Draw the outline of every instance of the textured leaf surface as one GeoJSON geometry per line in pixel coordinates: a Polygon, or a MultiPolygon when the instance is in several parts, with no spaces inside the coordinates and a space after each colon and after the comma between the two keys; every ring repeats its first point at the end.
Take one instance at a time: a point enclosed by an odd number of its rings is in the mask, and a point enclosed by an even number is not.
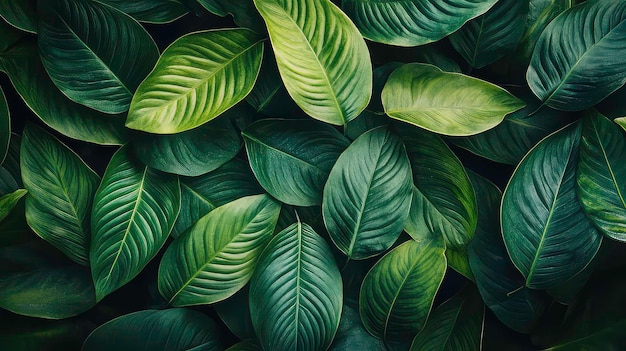
{"type": "Polygon", "coordinates": [[[280,213],[280,204],[266,195],[258,195],[239,199],[215,209],[201,219],[187,232],[175,240],[168,248],[164,255],[159,268],[159,291],[173,306],[182,306],[214,303],[230,297],[244,286],[252,276],[259,255],[272,236],[280,213]]]}
{"type": "Polygon", "coordinates": [[[419,242],[411,240],[400,245],[382,257],[367,274],[361,287],[359,299],[359,309],[363,325],[373,336],[392,341],[412,337],[423,328],[430,312],[435,296],[443,279],[446,268],[446,259],[444,255],[445,246],[440,238],[433,237],[419,242]]]}
{"type": "Polygon", "coordinates": [[[324,185],[334,164],[339,156],[349,144],[348,140],[333,127],[316,121],[308,120],[282,120],[274,119],[259,121],[249,126],[243,133],[250,165],[257,179],[267,192],[283,203],[299,206],[309,206],[321,204],[324,185]]]}
{"type": "Polygon", "coordinates": [[[401,232],[410,209],[411,199],[411,166],[402,141],[385,127],[379,127],[365,133],[355,140],[341,155],[332,169],[324,190],[322,207],[324,222],[334,244],[351,259],[362,259],[374,256],[389,248],[396,240],[401,232]]]}
{"type": "Polygon", "coordinates": [[[524,103],[510,94],[505,90],[497,86],[482,80],[457,73],[443,72],[437,67],[426,64],[413,63],[404,65],[395,70],[389,78],[382,92],[382,99],[386,114],[391,117],[437,133],[454,136],[464,136],[476,134],[494,127],[502,121],[507,113],[511,113],[524,107],[524,103]]]}
{"type": "Polygon", "coordinates": [[[100,180],[99,176],[85,164],[79,156],[53,136],[35,125],[28,125],[23,132],[21,146],[21,164],[24,187],[30,192],[26,199],[26,219],[29,225],[36,234],[56,247],[74,261],[83,265],[89,265],[90,218],[92,201],[100,180]]]}
{"type": "Polygon", "coordinates": [[[624,131],[605,117],[592,110],[584,120],[580,150],[580,159],[577,172],[577,190],[580,201],[589,218],[604,235],[622,242],[626,241],[626,191],[626,145],[624,131]]]}
{"type": "Polygon", "coordinates": [[[24,189],[19,189],[10,193],[0,196],[0,222],[6,218],[9,214],[16,206],[19,201],[28,191],[24,189]]]}
{"type": "Polygon", "coordinates": [[[135,89],[151,70],[159,55],[158,48],[146,30],[129,16],[97,1],[83,0],[57,0],[39,2],[39,20],[38,41],[42,62],[55,85],[66,95],[74,101],[99,111],[114,114],[127,111],[135,89]]]}
{"type": "Polygon", "coordinates": [[[37,10],[37,0],[0,0],[0,16],[9,23],[17,28],[28,32],[35,33],[37,32],[38,23],[37,10]]]}
{"type": "Polygon", "coordinates": [[[167,23],[175,20],[185,15],[188,11],[181,0],[97,0],[100,2],[111,6],[129,15],[139,21],[151,23],[167,23]]]}
{"type": "Polygon", "coordinates": [[[623,58],[626,53],[626,43],[623,39],[626,34],[626,3],[619,1],[602,0],[600,1],[590,1],[565,11],[551,22],[542,33],[535,47],[526,77],[530,88],[546,105],[560,110],[573,111],[583,110],[597,103],[626,83],[626,68],[623,64],[623,58]]]}
{"type": "Polygon", "coordinates": [[[575,176],[581,132],[581,124],[577,123],[547,137],[528,153],[518,166],[508,184],[503,197],[501,213],[503,237],[508,252],[513,262],[526,279],[525,286],[536,289],[549,289],[567,281],[587,266],[599,249],[602,237],[586,217],[576,195],[576,180],[575,176]]]}
{"type": "Polygon", "coordinates": [[[83,351],[134,350],[154,350],[173,351],[192,350],[215,351],[223,350],[225,346],[218,336],[220,331],[214,321],[202,313],[191,310],[178,309],[154,310],[146,310],[132,313],[118,317],[102,325],[92,332],[85,341],[82,348],[83,351]]]}
{"type": "Polygon", "coordinates": [[[363,36],[371,40],[383,43],[402,46],[416,46],[439,40],[459,29],[465,22],[486,12],[497,0],[395,0],[342,0],[342,7],[358,26],[363,36]]]}
{"type": "Polygon", "coordinates": [[[342,125],[357,117],[369,102],[372,90],[372,67],[367,47],[358,30],[346,15],[329,0],[254,0],[255,4],[266,24],[280,73],[286,88],[296,103],[311,117],[331,124],[342,125]]]}
{"type": "Polygon", "coordinates": [[[154,69],[138,88],[132,100],[126,124],[129,128],[151,133],[166,134],[182,132],[199,126],[216,117],[243,99],[252,89],[260,68],[263,50],[263,44],[252,31],[245,29],[226,29],[205,31],[188,34],[178,39],[163,52],[154,69]]]}
{"type": "Polygon", "coordinates": [[[251,282],[250,295],[250,307],[253,324],[262,348],[270,350],[326,350],[331,343],[339,325],[343,296],[341,276],[328,245],[309,225],[298,222],[293,224],[276,235],[268,245],[262,254],[251,282]]]}
{"type": "Polygon", "coordinates": [[[98,300],[125,284],[135,277],[156,254],[164,243],[172,228],[180,209],[180,190],[178,178],[159,173],[140,163],[129,156],[127,147],[123,147],[115,153],[108,165],[99,188],[96,192],[91,220],[91,236],[90,258],[92,274],[95,283],[98,300]]]}

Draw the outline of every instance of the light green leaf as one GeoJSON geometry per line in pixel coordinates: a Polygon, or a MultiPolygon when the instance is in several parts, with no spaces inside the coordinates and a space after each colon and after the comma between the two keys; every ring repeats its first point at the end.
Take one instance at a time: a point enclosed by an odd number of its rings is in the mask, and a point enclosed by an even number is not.
{"type": "Polygon", "coordinates": [[[114,114],[127,112],[132,96],[140,82],[148,75],[159,55],[158,48],[146,30],[129,16],[113,8],[92,0],[57,0],[39,2],[39,16],[38,45],[42,62],[55,85],[67,96],[74,101],[101,112],[114,114]]]}
{"type": "Polygon", "coordinates": [[[36,33],[38,25],[37,6],[37,0],[0,0],[0,16],[7,22],[17,28],[27,32],[36,33]]]}
{"type": "Polygon", "coordinates": [[[8,75],[13,85],[28,107],[46,124],[60,133],[72,138],[98,144],[113,145],[123,144],[127,136],[127,132],[124,127],[124,121],[122,116],[109,116],[95,111],[73,102],[61,93],[50,79],[41,63],[36,45],[31,42],[25,42],[0,55],[0,69],[8,75]]]}
{"type": "Polygon", "coordinates": [[[503,238],[512,261],[526,279],[524,286],[535,289],[549,289],[566,282],[586,267],[593,258],[600,247],[602,237],[588,220],[577,198],[575,173],[578,160],[578,152],[581,135],[581,126],[577,122],[545,138],[527,154],[517,167],[504,192],[501,211],[503,238]]]}
{"type": "Polygon", "coordinates": [[[261,346],[267,350],[326,350],[331,343],[339,325],[343,296],[341,275],[328,245],[309,225],[298,222],[293,224],[274,236],[261,255],[255,272],[252,278],[250,292],[250,308],[253,324],[261,346]]]}
{"type": "Polygon", "coordinates": [[[480,1],[468,0],[366,0],[342,0],[342,7],[359,28],[364,37],[373,41],[400,46],[416,46],[439,40],[459,29],[465,22],[486,12],[498,0],[484,0],[480,1]]]}
{"type": "Polygon", "coordinates": [[[604,235],[622,242],[626,241],[626,188],[626,143],[624,131],[605,117],[595,111],[590,111],[582,123],[582,136],[580,148],[580,158],[577,171],[577,190],[580,201],[588,217],[604,235]]]}
{"type": "Polygon", "coordinates": [[[529,0],[499,0],[489,11],[465,24],[461,29],[450,35],[450,43],[473,68],[482,68],[496,61],[514,50],[524,34],[526,21],[529,9],[529,0]]]}
{"type": "Polygon", "coordinates": [[[500,87],[482,80],[457,73],[443,72],[437,67],[426,64],[413,63],[404,65],[395,70],[389,78],[382,93],[382,99],[385,112],[391,117],[437,133],[454,136],[464,136],[476,134],[494,127],[502,121],[506,114],[516,111],[524,107],[524,102],[516,98],[500,87]]]}
{"type": "Polygon", "coordinates": [[[126,123],[127,127],[151,133],[166,134],[182,132],[199,126],[215,118],[243,99],[252,89],[260,68],[263,50],[263,44],[254,32],[246,29],[225,29],[191,33],[178,39],[164,51],[150,75],[142,82],[133,98],[126,123]]]}
{"type": "Polygon", "coordinates": [[[478,351],[482,349],[482,343],[485,313],[484,306],[479,293],[473,286],[468,286],[458,294],[445,302],[434,310],[430,316],[423,330],[415,337],[411,346],[411,351],[433,350],[452,351],[458,350],[469,351],[478,351]]]}
{"type": "Polygon", "coordinates": [[[626,43],[623,39],[626,34],[626,1],[599,0],[586,2],[564,12],[552,21],[545,29],[536,44],[526,76],[528,84],[537,97],[546,105],[559,110],[578,111],[592,106],[606,97],[626,83],[626,67],[623,63],[623,58],[626,53],[626,43]]]}
{"type": "Polygon", "coordinates": [[[338,157],[349,146],[349,141],[332,126],[312,120],[290,120],[268,119],[259,121],[251,125],[242,133],[246,146],[247,155],[252,169],[258,181],[268,193],[283,203],[298,206],[310,206],[322,204],[322,192],[330,172],[338,157]]]}
{"type": "Polygon", "coordinates": [[[24,189],[18,189],[13,192],[0,196],[0,222],[6,218],[9,214],[16,206],[19,201],[28,191],[24,189]]]}
{"type": "Polygon", "coordinates": [[[11,133],[11,122],[10,115],[6,98],[4,92],[0,86],[0,164],[2,164],[8,152],[9,147],[10,143],[11,133]]]}
{"type": "Polygon", "coordinates": [[[363,134],[358,138],[342,153],[333,167],[324,189],[322,209],[325,225],[334,244],[351,259],[365,259],[376,255],[388,249],[400,235],[409,212],[411,201],[411,167],[402,141],[385,127],[378,127],[363,134]]]}
{"type": "Polygon", "coordinates": [[[420,242],[411,240],[400,245],[381,258],[367,274],[361,287],[359,301],[359,310],[363,324],[370,334],[383,339],[392,341],[411,338],[423,328],[430,312],[436,294],[445,274],[446,266],[446,259],[444,255],[445,246],[441,238],[433,237],[420,242]]]}
{"type": "Polygon", "coordinates": [[[166,23],[171,22],[179,18],[188,13],[187,9],[180,0],[97,0],[97,1],[113,7],[129,15],[139,21],[150,23],[166,23]]]}
{"type": "Polygon", "coordinates": [[[451,249],[447,248],[445,252],[448,266],[468,279],[468,280],[473,281],[475,280],[469,262],[469,255],[466,247],[459,249],[451,249]]]}
{"type": "Polygon", "coordinates": [[[329,0],[254,0],[255,5],[266,23],[279,71],[287,90],[297,104],[311,117],[331,124],[342,125],[357,117],[366,107],[372,94],[372,67],[367,47],[357,28],[344,13],[329,0]]]}
{"type": "Polygon", "coordinates": [[[86,351],[106,351],[115,350],[122,351],[151,350],[174,351],[190,350],[219,351],[223,350],[225,346],[219,337],[220,332],[214,321],[206,315],[193,310],[176,308],[163,310],[146,310],[132,313],[118,317],[100,326],[91,333],[85,341],[81,350],[86,351]]]}
{"type": "Polygon", "coordinates": [[[180,190],[178,178],[159,173],[140,163],[129,155],[127,147],[123,147],[112,156],[101,183],[95,195],[91,220],[91,236],[90,258],[92,274],[96,288],[97,301],[132,280],[157,253],[164,243],[172,228],[180,209],[180,190]]]}
{"type": "Polygon", "coordinates": [[[31,124],[26,127],[22,136],[21,151],[21,167],[24,186],[30,194],[26,197],[26,219],[28,224],[35,233],[59,249],[72,260],[83,265],[89,265],[90,219],[92,200],[100,180],[99,176],[84,163],[79,156],[53,136],[37,126],[31,124]]]}
{"type": "Polygon", "coordinates": [[[259,255],[272,236],[280,213],[280,204],[266,195],[257,195],[239,199],[217,208],[199,220],[186,233],[175,240],[168,248],[164,255],[159,268],[159,292],[174,306],[183,306],[215,303],[231,296],[247,284],[254,271],[259,255]]]}

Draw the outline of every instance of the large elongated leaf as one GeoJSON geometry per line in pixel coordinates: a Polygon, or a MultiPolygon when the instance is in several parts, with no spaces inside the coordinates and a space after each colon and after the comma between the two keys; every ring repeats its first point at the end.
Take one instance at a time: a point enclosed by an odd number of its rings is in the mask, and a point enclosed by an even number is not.
{"type": "Polygon", "coordinates": [[[367,47],[358,30],[346,15],[329,0],[254,0],[255,5],[265,21],[276,57],[278,68],[287,90],[297,104],[310,116],[331,124],[342,125],[357,117],[370,101],[372,86],[372,67],[367,47]]]}
{"type": "Polygon", "coordinates": [[[159,270],[159,291],[173,306],[182,306],[214,303],[230,297],[244,286],[252,276],[258,257],[274,232],[280,211],[280,204],[266,195],[257,195],[239,199],[215,209],[201,219],[187,232],[172,243],[163,256],[159,270]]]}
{"type": "Polygon", "coordinates": [[[522,108],[525,104],[502,88],[482,80],[457,73],[444,72],[435,66],[424,64],[413,63],[404,65],[395,70],[389,78],[382,92],[382,99],[385,111],[390,117],[406,122],[437,133],[454,136],[463,136],[476,134],[494,127],[500,123],[506,115],[522,108]]]}
{"type": "Polygon", "coordinates": [[[159,55],[158,48],[146,30],[129,16],[113,8],[92,0],[56,0],[39,2],[40,19],[38,34],[39,50],[43,64],[55,85],[66,95],[74,101],[99,111],[115,114],[127,111],[135,89],[151,70],[159,55]]]}
{"type": "Polygon", "coordinates": [[[175,308],[164,310],[146,310],[132,313],[118,317],[102,325],[92,332],[85,341],[82,347],[83,351],[101,351],[116,350],[120,351],[133,350],[153,350],[174,351],[193,350],[216,351],[223,350],[225,346],[220,339],[218,327],[212,319],[201,313],[192,310],[175,308]]]}
{"type": "Polygon", "coordinates": [[[407,338],[411,338],[423,328],[430,312],[435,296],[443,279],[446,268],[446,259],[444,255],[445,246],[441,237],[432,236],[419,242],[411,240],[400,245],[382,257],[367,274],[361,287],[359,299],[359,309],[363,325],[373,335],[383,339],[392,341],[407,338]]]}
{"type": "Polygon", "coordinates": [[[82,161],[79,156],[57,139],[35,125],[28,125],[24,131],[21,146],[21,157],[22,177],[25,187],[29,192],[26,201],[26,220],[35,233],[56,247],[74,261],[83,265],[89,265],[90,219],[92,200],[100,180],[99,176],[82,161]]]}
{"type": "Polygon", "coordinates": [[[515,49],[525,32],[526,19],[529,9],[529,0],[499,0],[489,11],[465,24],[462,28],[451,35],[450,40],[455,50],[461,54],[471,67],[481,68],[496,61],[515,49]]]}
{"type": "Polygon", "coordinates": [[[586,217],[576,195],[576,170],[581,130],[580,124],[576,123],[546,138],[528,153],[518,166],[508,184],[503,197],[501,213],[503,237],[508,252],[513,262],[526,279],[525,286],[536,289],[549,289],[567,281],[586,267],[599,249],[602,237],[586,217]]]}
{"type": "Polygon", "coordinates": [[[14,208],[15,208],[19,201],[28,191],[24,189],[18,189],[10,193],[0,196],[0,222],[5,219],[14,208]]]}
{"type": "Polygon", "coordinates": [[[33,33],[37,32],[38,23],[37,8],[37,0],[0,0],[0,16],[13,26],[22,30],[33,33]]]}
{"type": "Polygon", "coordinates": [[[591,111],[583,122],[582,140],[580,147],[580,158],[577,174],[577,188],[580,201],[590,220],[608,237],[624,242],[626,238],[626,145],[624,132],[615,124],[597,112],[591,111]]]}
{"type": "Polygon", "coordinates": [[[7,154],[10,142],[11,134],[11,121],[7,101],[3,90],[0,87],[0,164],[2,164],[7,154]]]}
{"type": "Polygon", "coordinates": [[[363,35],[370,40],[388,44],[403,46],[416,46],[439,40],[459,29],[465,22],[486,12],[498,0],[484,0],[480,1],[472,0],[378,0],[342,0],[342,7],[354,21],[363,35]]]}
{"type": "Polygon", "coordinates": [[[199,126],[216,117],[243,99],[252,89],[260,68],[263,50],[263,44],[254,32],[246,29],[228,29],[197,32],[186,35],[178,39],[165,50],[150,75],[142,82],[132,100],[126,125],[130,128],[152,133],[166,134],[182,132],[199,126]]]}
{"type": "Polygon", "coordinates": [[[159,173],[133,159],[128,153],[127,147],[123,147],[115,153],[108,166],[95,196],[91,221],[92,234],[90,252],[91,269],[96,288],[98,301],[108,294],[125,284],[135,277],[156,254],[164,243],[174,224],[180,208],[180,188],[178,178],[159,173]]]}
{"type": "Polygon", "coordinates": [[[186,8],[181,0],[97,0],[100,2],[111,6],[131,16],[139,21],[151,23],[165,23],[173,21],[188,13],[188,9],[186,8]]]}
{"type": "Polygon", "coordinates": [[[403,142],[384,127],[379,127],[363,134],[352,143],[341,155],[332,169],[324,190],[322,207],[324,222],[332,240],[339,249],[352,259],[362,259],[374,256],[389,248],[396,240],[401,232],[410,209],[412,180],[410,163],[403,142]]]}
{"type": "Polygon", "coordinates": [[[293,224],[276,235],[271,241],[261,255],[257,268],[252,278],[250,292],[250,309],[253,324],[261,346],[267,350],[326,350],[331,343],[339,325],[343,295],[341,276],[328,245],[309,225],[298,222],[293,224]]]}
{"type": "Polygon", "coordinates": [[[546,105],[560,110],[573,111],[582,110],[592,106],[603,99],[626,83],[626,68],[623,64],[623,58],[626,53],[626,43],[623,39],[626,34],[626,3],[621,1],[600,0],[585,2],[566,11],[553,20],[542,33],[535,47],[527,74],[527,80],[531,89],[546,105]]]}
{"type": "Polygon", "coordinates": [[[263,120],[250,125],[243,133],[250,164],[258,181],[270,195],[287,204],[299,206],[309,206],[321,204],[324,185],[334,164],[339,156],[349,144],[348,140],[333,127],[316,121],[308,120],[263,120]]]}
{"type": "Polygon", "coordinates": [[[7,74],[16,90],[28,106],[41,120],[52,128],[63,134],[72,138],[99,144],[123,144],[128,135],[124,127],[123,116],[108,116],[72,102],[57,89],[42,66],[36,46],[31,42],[25,42],[0,55],[0,69],[7,74]]]}

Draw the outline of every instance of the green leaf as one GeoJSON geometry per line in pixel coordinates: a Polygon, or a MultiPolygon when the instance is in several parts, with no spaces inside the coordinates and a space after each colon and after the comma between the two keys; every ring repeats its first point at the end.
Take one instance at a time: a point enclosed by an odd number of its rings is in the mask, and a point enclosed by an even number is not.
{"type": "Polygon", "coordinates": [[[9,147],[10,143],[11,133],[11,122],[10,115],[6,98],[4,92],[0,86],[0,164],[2,164],[8,152],[9,147]]]}
{"type": "Polygon", "coordinates": [[[448,266],[465,277],[470,281],[474,281],[475,279],[469,263],[469,255],[466,247],[459,249],[453,249],[447,248],[445,253],[447,261],[448,266]]]}
{"type": "Polygon", "coordinates": [[[251,341],[242,341],[230,347],[225,351],[262,351],[261,347],[255,343],[251,341]]]}
{"type": "Polygon", "coordinates": [[[626,42],[622,39],[626,34],[626,3],[621,1],[600,0],[586,2],[564,12],[552,21],[544,30],[537,43],[526,75],[528,84],[537,97],[546,105],[559,110],[574,111],[582,110],[592,106],[606,97],[626,83],[626,66],[624,66],[622,57],[626,54],[626,42]]]}
{"type": "Polygon", "coordinates": [[[166,23],[171,22],[179,18],[188,13],[187,9],[180,0],[97,0],[97,1],[113,7],[129,15],[139,21],[150,23],[166,23]]]}
{"type": "Polygon", "coordinates": [[[26,126],[22,137],[21,150],[21,163],[24,186],[30,194],[26,197],[26,219],[28,224],[36,234],[56,247],[74,261],[83,265],[89,265],[90,219],[92,200],[100,180],[99,176],[85,164],[81,158],[57,139],[42,129],[31,124],[26,126]]]}
{"type": "Polygon", "coordinates": [[[241,141],[238,132],[227,115],[231,116],[242,110],[229,110],[224,116],[188,131],[176,134],[162,135],[139,132],[135,133],[131,146],[134,152],[141,161],[151,167],[165,172],[187,176],[198,176],[215,170],[236,156],[241,147],[241,141]]]}
{"type": "MultiPolygon", "coordinates": [[[[9,49],[25,38],[26,34],[22,31],[10,25],[4,21],[0,21],[0,53],[2,53],[9,49]]],[[[0,6],[2,6],[1,3],[2,0],[0,0],[0,6]]]]}
{"type": "Polygon", "coordinates": [[[11,173],[8,172],[4,167],[0,166],[0,195],[5,195],[9,193],[13,192],[19,189],[18,183],[16,181],[13,177],[11,173]]]}
{"type": "Polygon", "coordinates": [[[13,26],[24,31],[36,34],[38,25],[37,6],[37,0],[0,0],[0,16],[6,21],[13,26]]]}
{"type": "Polygon", "coordinates": [[[505,115],[523,108],[525,104],[500,87],[482,80],[457,73],[444,72],[437,67],[426,64],[413,63],[404,65],[395,70],[389,78],[382,92],[382,99],[385,111],[390,117],[406,122],[437,133],[454,136],[464,136],[476,134],[494,127],[504,119],[505,115]]]}
{"type": "Polygon", "coordinates": [[[304,112],[316,119],[336,125],[343,125],[355,118],[364,110],[370,100],[372,89],[372,67],[367,47],[357,28],[344,13],[329,0],[312,1],[302,0],[254,0],[255,5],[266,23],[279,71],[288,92],[304,112]]]}
{"type": "Polygon", "coordinates": [[[524,34],[527,15],[529,10],[529,0],[499,0],[491,9],[484,14],[466,23],[461,29],[450,35],[450,43],[473,68],[482,68],[496,61],[514,50],[524,34]]]}
{"type": "Polygon", "coordinates": [[[18,187],[22,187],[20,163],[21,136],[12,132],[11,136],[8,149],[7,154],[1,167],[5,169],[14,179],[18,187]]]}
{"type": "Polygon", "coordinates": [[[411,166],[402,141],[385,127],[378,127],[363,134],[352,143],[339,157],[332,169],[324,190],[322,207],[324,222],[334,244],[351,259],[365,259],[376,255],[388,249],[400,235],[409,212],[411,201],[411,166]]]}
{"type": "Polygon", "coordinates": [[[257,195],[239,199],[215,209],[198,221],[186,233],[175,240],[168,248],[164,255],[159,268],[159,290],[172,306],[183,306],[215,303],[231,296],[247,284],[254,271],[259,255],[272,236],[280,213],[280,204],[266,195],[257,195]]]}
{"type": "Polygon", "coordinates": [[[32,111],[46,124],[60,133],[72,138],[98,144],[113,145],[123,144],[127,136],[127,132],[124,127],[124,121],[122,116],[108,116],[72,102],[60,92],[50,79],[41,63],[36,45],[30,42],[26,42],[17,46],[6,52],[0,54],[0,69],[8,75],[17,92],[32,111]]]}
{"type": "Polygon", "coordinates": [[[19,201],[28,191],[24,189],[18,189],[13,192],[0,196],[0,221],[4,220],[9,214],[16,206],[19,201]]]}
{"type": "Polygon", "coordinates": [[[515,267],[508,256],[502,237],[500,227],[499,209],[502,197],[501,191],[492,183],[486,179],[474,173],[470,172],[469,174],[478,199],[478,214],[479,218],[475,236],[468,248],[470,266],[474,274],[476,284],[486,306],[493,311],[497,318],[508,327],[518,332],[527,333],[532,329],[545,310],[549,302],[546,295],[541,291],[525,288],[525,279],[515,267]]]}
{"type": "Polygon", "coordinates": [[[265,27],[262,19],[255,7],[253,1],[249,0],[242,1],[220,0],[195,0],[209,11],[219,16],[223,17],[229,14],[232,15],[234,21],[238,26],[250,29],[258,33],[265,33],[265,27]]]}
{"type": "Polygon", "coordinates": [[[267,350],[326,350],[331,343],[339,325],[343,295],[341,278],[338,268],[328,245],[309,225],[298,222],[293,224],[274,236],[261,255],[255,272],[252,278],[250,292],[250,308],[253,324],[261,346],[267,350]]]}
{"type": "Polygon", "coordinates": [[[592,223],[605,235],[611,238],[622,242],[626,241],[626,201],[624,197],[626,193],[626,142],[623,130],[602,115],[595,111],[590,111],[582,123],[582,136],[580,148],[580,158],[577,171],[577,186],[578,196],[585,212],[592,223]]]}
{"type": "Polygon", "coordinates": [[[106,170],[101,183],[95,195],[91,220],[91,236],[90,258],[92,274],[95,284],[98,301],[135,277],[156,254],[164,243],[172,228],[180,209],[180,190],[178,178],[157,172],[131,158],[126,147],[122,147],[113,156],[106,170]]]}
{"type": "Polygon", "coordinates": [[[216,312],[222,321],[234,335],[243,340],[257,339],[252,322],[249,305],[249,284],[227,299],[219,302],[213,305],[216,312]]]}
{"type": "Polygon", "coordinates": [[[262,194],[263,190],[255,180],[253,175],[247,163],[238,159],[233,159],[216,170],[201,176],[191,178],[185,177],[181,177],[181,210],[174,227],[172,235],[177,237],[189,228],[198,220],[215,208],[245,196],[262,194]]]}
{"type": "Polygon", "coordinates": [[[353,20],[359,28],[364,37],[373,41],[400,46],[416,46],[439,40],[459,29],[467,21],[482,14],[492,7],[497,0],[485,0],[481,1],[465,0],[450,0],[443,2],[433,0],[342,0],[342,7],[353,20]]]}
{"type": "Polygon", "coordinates": [[[535,289],[549,289],[564,283],[586,267],[593,258],[600,247],[602,237],[588,220],[577,198],[575,176],[581,132],[580,123],[575,123],[544,139],[527,154],[518,166],[510,180],[503,196],[501,213],[503,238],[512,261],[526,279],[525,286],[535,289]]]}
{"type": "Polygon", "coordinates": [[[246,149],[251,167],[258,181],[268,193],[283,203],[298,206],[311,206],[321,204],[323,189],[332,168],[340,154],[348,147],[349,141],[332,126],[312,120],[290,120],[269,119],[259,121],[251,125],[242,133],[246,145],[246,149]]]}
{"type": "Polygon", "coordinates": [[[449,350],[478,351],[482,349],[483,326],[485,315],[484,307],[480,295],[474,287],[468,286],[458,294],[445,302],[434,310],[430,316],[423,330],[415,337],[411,346],[411,351],[429,350],[449,350]]]}
{"type": "Polygon", "coordinates": [[[154,350],[171,351],[194,350],[217,351],[223,350],[225,346],[218,337],[220,333],[216,324],[211,318],[199,312],[187,309],[176,308],[163,310],[146,310],[132,313],[118,317],[100,326],[89,335],[82,347],[82,351],[105,351],[116,350],[120,351],[133,350],[154,350]]]}
{"type": "Polygon", "coordinates": [[[352,307],[346,304],[343,305],[341,320],[337,333],[329,350],[334,351],[369,350],[370,351],[386,351],[385,343],[369,334],[364,328],[359,316],[358,309],[352,307]]]}
{"type": "Polygon", "coordinates": [[[359,300],[359,310],[363,324],[369,333],[384,340],[394,341],[412,337],[422,329],[425,324],[431,309],[436,294],[443,279],[446,268],[446,259],[444,255],[445,246],[441,238],[433,237],[420,242],[411,240],[400,245],[381,258],[367,274],[362,283],[359,300]]]}
{"type": "Polygon", "coordinates": [[[127,112],[132,96],[140,82],[148,75],[159,55],[158,48],[146,30],[129,16],[113,8],[92,0],[56,0],[39,2],[39,16],[38,45],[42,62],[55,85],[67,96],[74,101],[101,112],[114,114],[127,112]]]}
{"type": "Polygon", "coordinates": [[[132,100],[126,123],[127,127],[151,133],[168,134],[181,132],[195,128],[215,118],[243,99],[252,89],[260,68],[263,51],[263,44],[254,32],[246,29],[227,29],[196,32],[180,37],[164,51],[150,75],[142,82],[132,100]]]}

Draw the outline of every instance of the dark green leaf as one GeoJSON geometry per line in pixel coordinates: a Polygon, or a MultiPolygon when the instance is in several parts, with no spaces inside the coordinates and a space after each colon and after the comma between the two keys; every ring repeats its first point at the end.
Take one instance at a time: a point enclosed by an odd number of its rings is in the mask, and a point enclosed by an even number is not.
{"type": "Polygon", "coordinates": [[[219,16],[226,16],[227,14],[231,14],[234,21],[238,26],[251,29],[258,33],[265,33],[265,26],[263,25],[263,21],[256,9],[252,0],[237,1],[227,0],[198,0],[196,1],[209,11],[219,16]]]}
{"type": "Polygon", "coordinates": [[[20,165],[20,159],[21,137],[15,133],[11,133],[11,136],[8,151],[2,166],[14,179],[18,186],[22,186],[21,172],[20,165]]]}
{"type": "Polygon", "coordinates": [[[7,101],[4,92],[0,86],[0,164],[2,164],[8,152],[9,147],[10,143],[11,133],[11,121],[7,101]]]}
{"type": "Polygon", "coordinates": [[[345,304],[343,306],[341,320],[337,333],[329,350],[334,351],[369,350],[370,351],[387,351],[384,342],[374,337],[367,332],[363,326],[357,309],[345,304]]]}
{"type": "Polygon", "coordinates": [[[8,215],[16,206],[19,201],[28,191],[24,189],[18,189],[13,192],[0,196],[0,221],[4,220],[8,215]]]}
{"type": "Polygon", "coordinates": [[[37,32],[38,23],[37,8],[37,0],[0,0],[0,16],[9,23],[17,28],[28,32],[35,33],[37,32]]]}
{"type": "Polygon", "coordinates": [[[263,349],[259,345],[254,342],[250,341],[242,341],[226,349],[226,351],[262,351],[263,349]]]}
{"type": "Polygon", "coordinates": [[[222,321],[234,335],[243,340],[255,339],[256,335],[254,329],[251,318],[249,304],[249,284],[227,299],[213,305],[216,312],[222,321]]]}
{"type": "Polygon", "coordinates": [[[180,0],[96,0],[102,3],[109,5],[131,16],[139,21],[151,23],[166,23],[171,22],[179,18],[189,12],[180,0]]]}

